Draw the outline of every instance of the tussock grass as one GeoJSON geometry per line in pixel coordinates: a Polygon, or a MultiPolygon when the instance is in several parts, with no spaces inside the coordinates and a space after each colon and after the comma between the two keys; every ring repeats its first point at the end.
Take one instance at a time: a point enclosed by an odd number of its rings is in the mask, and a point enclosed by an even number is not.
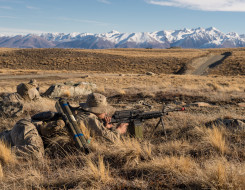
{"type": "Polygon", "coordinates": [[[225,153],[229,150],[229,148],[226,142],[225,137],[225,129],[223,128],[218,128],[217,126],[213,126],[212,128],[200,127],[198,127],[197,126],[196,131],[201,133],[202,135],[203,140],[211,145],[216,149],[223,155],[225,153]]]}
{"type": "MultiPolygon", "coordinates": [[[[244,189],[245,153],[245,134],[239,130],[231,131],[220,126],[214,126],[210,128],[205,127],[205,123],[227,116],[231,118],[239,118],[244,119],[245,112],[243,108],[236,105],[245,100],[244,88],[245,78],[240,76],[233,77],[213,76],[183,76],[159,74],[155,76],[129,74],[122,76],[115,74],[88,72],[89,78],[74,78],[70,75],[74,82],[95,82],[100,92],[107,96],[110,103],[119,110],[139,108],[149,111],[148,107],[142,105],[142,101],[153,106],[151,111],[162,110],[163,103],[177,107],[187,104],[186,111],[170,113],[164,117],[165,127],[167,134],[166,139],[160,126],[152,138],[150,133],[158,120],[149,120],[144,123],[145,138],[141,140],[130,138],[125,138],[113,144],[93,136],[90,145],[91,151],[90,155],[84,155],[74,148],[74,144],[68,135],[53,138],[49,140],[43,160],[37,162],[33,160],[28,161],[20,160],[12,168],[9,164],[1,163],[0,175],[4,175],[0,181],[0,186],[4,189],[113,189],[244,189]],[[211,107],[201,107],[189,105],[195,102],[208,102],[211,107]]],[[[54,107],[55,101],[46,98],[44,102],[34,102],[25,106],[27,114],[50,110],[55,111],[54,107]]],[[[1,121],[0,130],[11,129],[20,118],[4,118],[0,117],[1,121]]],[[[11,92],[15,90],[15,85],[21,81],[0,81],[0,92],[6,91],[11,92]]],[[[139,57],[143,55],[152,57],[161,56],[165,60],[167,53],[174,54],[179,52],[165,52],[166,54],[160,56],[161,52],[145,52],[140,50],[130,57],[139,57]]],[[[114,55],[118,54],[130,56],[130,51],[125,50],[108,50],[105,54],[114,55]]],[[[53,78],[38,81],[43,91],[53,82],[53,78]]],[[[69,101],[75,104],[86,99],[86,96],[73,98],[69,96],[69,101]]],[[[87,139],[91,136],[90,131],[84,130],[83,126],[80,126],[87,139]]],[[[196,52],[187,51],[188,54],[176,55],[188,59],[189,54],[196,52]]],[[[64,82],[68,79],[57,78],[56,82],[64,82]]],[[[121,65],[124,69],[128,69],[125,65],[121,65]]],[[[94,50],[100,55],[100,50],[94,50]]],[[[19,71],[15,74],[25,74],[19,71]]],[[[11,72],[4,69],[6,73],[11,72]]],[[[144,69],[139,71],[143,73],[144,69]]],[[[30,74],[31,70],[26,72],[30,74]]]]}
{"type": "Polygon", "coordinates": [[[87,169],[88,175],[89,175],[91,180],[94,180],[98,182],[102,182],[104,184],[109,183],[112,179],[111,175],[110,177],[109,165],[106,166],[103,159],[103,156],[99,155],[98,158],[98,162],[96,163],[94,162],[90,159],[87,160],[87,169]]]}
{"type": "Polygon", "coordinates": [[[205,171],[204,177],[206,181],[207,185],[209,182],[210,184],[213,188],[220,189],[244,189],[245,187],[245,180],[244,182],[245,175],[244,171],[245,171],[245,163],[229,162],[226,158],[222,157],[217,157],[204,163],[205,171]]]}
{"type": "Polygon", "coordinates": [[[15,164],[16,163],[16,159],[14,155],[11,153],[11,149],[9,145],[7,145],[4,141],[0,140],[0,163],[4,164],[2,165],[6,165],[15,164]]]}

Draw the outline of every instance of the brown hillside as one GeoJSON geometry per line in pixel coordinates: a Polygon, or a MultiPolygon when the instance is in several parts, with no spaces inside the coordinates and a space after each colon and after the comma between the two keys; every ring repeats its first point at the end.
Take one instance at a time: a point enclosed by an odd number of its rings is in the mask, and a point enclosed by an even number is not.
{"type": "Polygon", "coordinates": [[[63,49],[21,49],[5,52],[0,52],[0,68],[19,69],[29,69],[52,70],[74,70],[91,71],[114,72],[144,73],[148,71],[159,73],[174,73],[176,72],[192,59],[197,57],[206,55],[209,51],[205,50],[156,50],[134,49],[97,50],[85,50],[63,49]]]}

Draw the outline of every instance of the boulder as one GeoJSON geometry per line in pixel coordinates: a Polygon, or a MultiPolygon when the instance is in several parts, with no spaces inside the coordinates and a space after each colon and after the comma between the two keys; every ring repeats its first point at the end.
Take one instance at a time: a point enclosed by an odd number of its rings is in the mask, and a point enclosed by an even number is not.
{"type": "Polygon", "coordinates": [[[43,96],[52,97],[60,97],[64,96],[68,97],[72,97],[84,95],[87,95],[91,93],[97,88],[95,84],[87,82],[83,82],[75,83],[71,82],[67,82],[65,83],[55,84],[51,85],[48,89],[43,95],[43,96]]]}
{"type": "Polygon", "coordinates": [[[227,118],[223,119],[219,118],[213,121],[211,121],[205,124],[208,127],[216,126],[220,126],[220,125],[225,127],[230,130],[238,130],[245,131],[245,120],[239,119],[225,119],[227,118]]]}
{"type": "Polygon", "coordinates": [[[203,107],[210,107],[212,106],[208,103],[204,102],[197,102],[190,104],[190,106],[203,107]]]}
{"type": "Polygon", "coordinates": [[[152,72],[146,72],[146,75],[153,76],[157,75],[156,74],[152,72]]]}

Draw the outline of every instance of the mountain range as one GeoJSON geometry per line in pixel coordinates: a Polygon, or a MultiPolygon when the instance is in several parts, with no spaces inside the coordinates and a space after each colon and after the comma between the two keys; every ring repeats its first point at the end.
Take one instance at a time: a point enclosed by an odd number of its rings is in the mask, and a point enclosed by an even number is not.
{"type": "Polygon", "coordinates": [[[0,34],[0,47],[19,48],[73,48],[96,49],[121,48],[169,48],[173,47],[192,48],[222,48],[245,47],[245,34],[240,35],[234,32],[228,33],[226,34],[213,27],[204,29],[199,27],[195,29],[185,29],[169,31],[164,30],[160,31],[152,32],[124,33],[119,32],[114,30],[110,32],[98,34],[86,33],[47,33],[37,34],[15,35],[0,34]]]}

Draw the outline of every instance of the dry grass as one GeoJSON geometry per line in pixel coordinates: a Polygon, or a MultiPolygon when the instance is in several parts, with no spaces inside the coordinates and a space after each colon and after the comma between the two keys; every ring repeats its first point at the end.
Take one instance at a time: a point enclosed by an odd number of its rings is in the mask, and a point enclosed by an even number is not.
{"type": "MultiPolygon", "coordinates": [[[[156,125],[157,120],[144,121],[144,139],[138,140],[127,137],[113,144],[101,139],[92,138],[90,145],[92,151],[89,155],[85,155],[74,149],[73,145],[68,138],[62,138],[50,139],[50,144],[46,149],[46,156],[40,161],[31,160],[27,162],[19,160],[19,165],[6,164],[12,162],[7,160],[11,157],[9,148],[1,154],[0,177],[0,187],[7,190],[12,189],[245,189],[245,152],[245,139],[244,132],[237,130],[231,131],[221,126],[205,127],[205,123],[220,118],[230,117],[244,119],[245,109],[236,105],[241,102],[245,102],[245,78],[241,76],[194,76],[188,75],[184,76],[160,74],[151,76],[128,73],[122,76],[118,74],[112,74],[107,71],[102,72],[86,71],[86,67],[83,73],[75,72],[69,72],[62,70],[54,71],[28,70],[24,71],[3,69],[2,74],[14,74],[19,75],[32,73],[36,76],[66,72],[67,75],[37,79],[43,93],[52,83],[69,81],[80,82],[91,82],[99,86],[97,90],[107,96],[109,102],[119,110],[140,108],[149,111],[148,107],[143,105],[142,102],[152,105],[152,111],[161,110],[164,103],[178,107],[182,104],[187,104],[185,112],[174,112],[164,117],[165,127],[167,134],[166,139],[161,127],[156,130],[155,136],[151,137],[152,128],[156,125]],[[211,107],[200,107],[189,104],[195,102],[208,102],[211,107]],[[85,74],[89,74],[88,78],[80,78],[85,74]]],[[[96,50],[85,60],[98,62],[98,58],[107,58],[112,62],[116,60],[122,67],[122,71],[131,68],[121,64],[125,61],[137,59],[141,61],[166,61],[170,55],[173,60],[185,62],[197,56],[206,55],[207,50],[183,50],[181,54],[178,50],[120,50],[96,50]]],[[[16,121],[28,114],[33,114],[41,111],[54,110],[55,100],[45,99],[45,101],[25,105],[26,110],[22,116],[17,118],[1,118],[0,129],[11,129],[16,121]]],[[[16,85],[22,82],[28,82],[29,78],[18,79],[0,80],[0,92],[15,92],[16,85]]],[[[73,106],[86,99],[86,97],[67,97],[73,106]]],[[[82,55],[88,55],[93,50],[73,50],[82,55]]],[[[91,136],[90,132],[81,127],[86,139],[91,136]]],[[[237,50],[208,50],[214,53],[221,53],[225,51],[239,51],[237,50]]],[[[138,65],[141,73],[146,71],[138,65]]],[[[56,62],[62,62],[62,58],[56,62]]],[[[78,55],[79,61],[83,62],[78,55]]]]}
{"type": "Polygon", "coordinates": [[[101,183],[106,184],[113,180],[112,179],[111,175],[110,177],[109,165],[106,166],[103,159],[103,156],[99,155],[98,158],[98,163],[96,163],[89,159],[87,161],[87,171],[89,176],[90,174],[90,178],[98,182],[103,182],[101,183]]]}
{"type": "Polygon", "coordinates": [[[223,128],[219,128],[216,126],[211,127],[213,128],[201,127],[197,127],[196,129],[197,133],[200,132],[201,132],[203,140],[208,143],[210,144],[222,154],[222,155],[229,150],[229,148],[226,142],[225,137],[225,129],[223,128]]]}
{"type": "Polygon", "coordinates": [[[5,142],[1,140],[0,143],[0,163],[3,165],[10,165],[16,163],[16,159],[14,155],[11,152],[11,147],[8,145],[4,143],[5,142]]]}
{"type": "Polygon", "coordinates": [[[205,170],[204,178],[206,178],[206,183],[209,183],[213,188],[220,189],[244,189],[245,187],[245,180],[244,182],[245,175],[244,170],[245,172],[245,165],[244,163],[228,162],[226,158],[222,157],[218,157],[208,161],[204,164],[205,170]]]}

